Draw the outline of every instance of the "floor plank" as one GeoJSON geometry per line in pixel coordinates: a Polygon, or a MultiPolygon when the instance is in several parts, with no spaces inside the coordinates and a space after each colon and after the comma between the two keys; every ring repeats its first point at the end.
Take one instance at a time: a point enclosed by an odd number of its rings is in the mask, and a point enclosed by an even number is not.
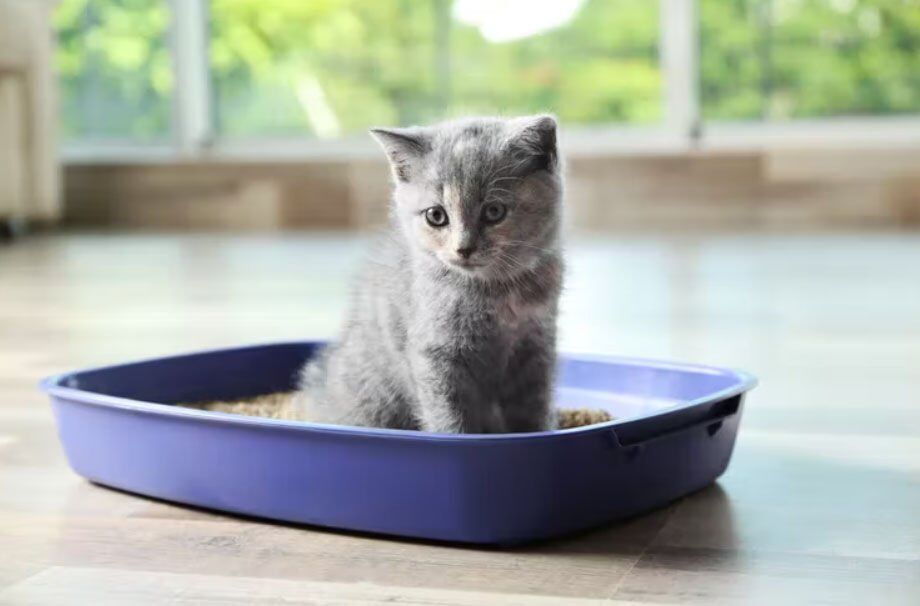
{"type": "MultiPolygon", "coordinates": [[[[91,598],[93,604],[120,606],[124,604],[223,604],[256,605],[263,604],[358,605],[410,604],[452,606],[472,606],[484,604],[499,606],[553,606],[559,603],[556,597],[513,594],[500,595],[493,592],[395,588],[364,582],[353,583],[309,582],[238,576],[136,572],[54,567],[0,593],[0,599],[23,605],[56,605],[91,598]]],[[[600,599],[567,598],[565,603],[574,606],[628,606],[629,602],[600,599]]]]}

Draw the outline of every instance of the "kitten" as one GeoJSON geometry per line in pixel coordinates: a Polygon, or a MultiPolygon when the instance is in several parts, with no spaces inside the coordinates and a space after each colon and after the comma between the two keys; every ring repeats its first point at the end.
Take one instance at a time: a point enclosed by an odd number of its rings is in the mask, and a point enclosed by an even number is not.
{"type": "Polygon", "coordinates": [[[551,402],[555,357],[557,304],[563,272],[559,238],[563,184],[556,142],[556,123],[553,117],[545,115],[511,119],[473,118],[426,127],[371,130],[389,158],[394,185],[389,235],[380,242],[358,283],[341,337],[303,368],[298,403],[304,418],[315,422],[458,433],[524,432],[550,429],[555,423],[551,402]]]}

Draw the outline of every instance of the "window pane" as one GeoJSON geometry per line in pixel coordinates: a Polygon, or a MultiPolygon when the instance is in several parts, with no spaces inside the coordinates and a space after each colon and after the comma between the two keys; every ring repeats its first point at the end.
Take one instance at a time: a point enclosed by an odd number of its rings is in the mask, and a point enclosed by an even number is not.
{"type": "Polygon", "coordinates": [[[548,3],[523,0],[327,0],[211,0],[211,58],[219,133],[232,136],[308,134],[323,137],[359,132],[373,124],[412,124],[465,113],[554,111],[568,124],[647,123],[661,119],[661,81],[658,64],[658,3],[645,0],[557,0],[548,3]]]}
{"type": "Polygon", "coordinates": [[[703,116],[710,119],[776,119],[855,115],[875,115],[920,112],[920,9],[914,0],[699,0],[701,25],[701,87],[703,116]]]}
{"type": "Polygon", "coordinates": [[[169,22],[169,10],[165,0],[64,0],[59,3],[54,16],[58,45],[56,60],[59,78],[63,135],[67,138],[132,139],[147,140],[164,139],[169,136],[170,128],[172,77],[166,34],[169,22]]]}

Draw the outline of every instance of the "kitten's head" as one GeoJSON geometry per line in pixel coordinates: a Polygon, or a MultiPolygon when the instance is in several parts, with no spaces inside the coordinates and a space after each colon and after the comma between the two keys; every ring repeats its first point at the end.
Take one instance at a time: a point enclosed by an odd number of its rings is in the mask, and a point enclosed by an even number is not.
{"type": "Polygon", "coordinates": [[[474,118],[425,127],[375,129],[371,131],[387,153],[395,184],[395,214],[414,252],[437,260],[450,270],[469,277],[488,280],[508,278],[534,267],[543,256],[554,253],[557,243],[561,211],[562,183],[556,144],[556,122],[552,116],[541,115],[514,119],[474,118]]]}

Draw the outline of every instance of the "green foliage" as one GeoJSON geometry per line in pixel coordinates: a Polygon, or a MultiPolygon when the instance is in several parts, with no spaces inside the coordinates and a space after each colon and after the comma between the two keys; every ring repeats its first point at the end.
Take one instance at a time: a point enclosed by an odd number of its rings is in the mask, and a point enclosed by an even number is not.
{"type": "MultiPolygon", "coordinates": [[[[222,136],[331,136],[359,132],[371,125],[416,123],[466,113],[554,111],[566,124],[653,123],[662,120],[662,83],[658,59],[659,4],[654,0],[585,0],[569,23],[524,39],[495,43],[484,38],[478,28],[451,19],[452,0],[210,0],[210,51],[216,127],[222,136]]],[[[700,0],[701,95],[706,120],[762,119],[917,112],[920,108],[920,5],[914,0],[700,0]]],[[[147,139],[168,137],[173,82],[166,42],[170,16],[166,0],[61,0],[55,13],[64,128],[66,135],[147,139]]]]}
{"type": "Polygon", "coordinates": [[[704,117],[710,119],[768,119],[805,118],[844,115],[909,113],[920,111],[920,4],[913,0],[700,0],[701,28],[701,89],[704,117]]]}
{"type": "Polygon", "coordinates": [[[661,118],[661,77],[657,59],[658,35],[657,3],[640,0],[592,0],[585,3],[572,21],[558,28],[525,39],[497,44],[486,41],[475,27],[455,25],[452,33],[453,79],[452,113],[514,113],[553,111],[567,124],[594,124],[636,122],[653,122],[661,118]]]}
{"type": "Polygon", "coordinates": [[[164,42],[169,20],[169,13],[164,2],[157,0],[63,0],[59,4],[53,19],[58,39],[56,61],[59,77],[62,129],[65,137],[132,138],[145,139],[164,138],[169,134],[172,78],[169,54],[164,42]]]}
{"type": "Polygon", "coordinates": [[[436,93],[432,65],[434,50],[433,21],[430,3],[411,0],[375,2],[360,0],[327,0],[313,3],[300,0],[274,0],[269,10],[261,0],[214,0],[211,5],[211,54],[220,130],[228,135],[300,134],[311,131],[310,112],[318,106],[329,106],[342,133],[362,130],[369,125],[410,121],[424,115],[436,93]],[[322,94],[312,100],[302,91],[312,86],[322,94]]]}
{"type": "Polygon", "coordinates": [[[324,2],[274,1],[269,11],[258,0],[214,0],[211,5],[212,32],[211,54],[217,92],[220,130],[229,135],[307,133],[315,130],[309,114],[320,112],[297,94],[305,78],[317,82],[336,119],[332,133],[361,131],[371,124],[416,123],[463,113],[554,111],[569,123],[647,122],[659,119],[661,79],[657,65],[657,5],[643,0],[590,0],[570,23],[524,40],[496,44],[485,40],[476,28],[453,21],[445,27],[438,19],[439,11],[450,12],[450,0],[368,2],[364,0],[328,0],[324,2]]]}

